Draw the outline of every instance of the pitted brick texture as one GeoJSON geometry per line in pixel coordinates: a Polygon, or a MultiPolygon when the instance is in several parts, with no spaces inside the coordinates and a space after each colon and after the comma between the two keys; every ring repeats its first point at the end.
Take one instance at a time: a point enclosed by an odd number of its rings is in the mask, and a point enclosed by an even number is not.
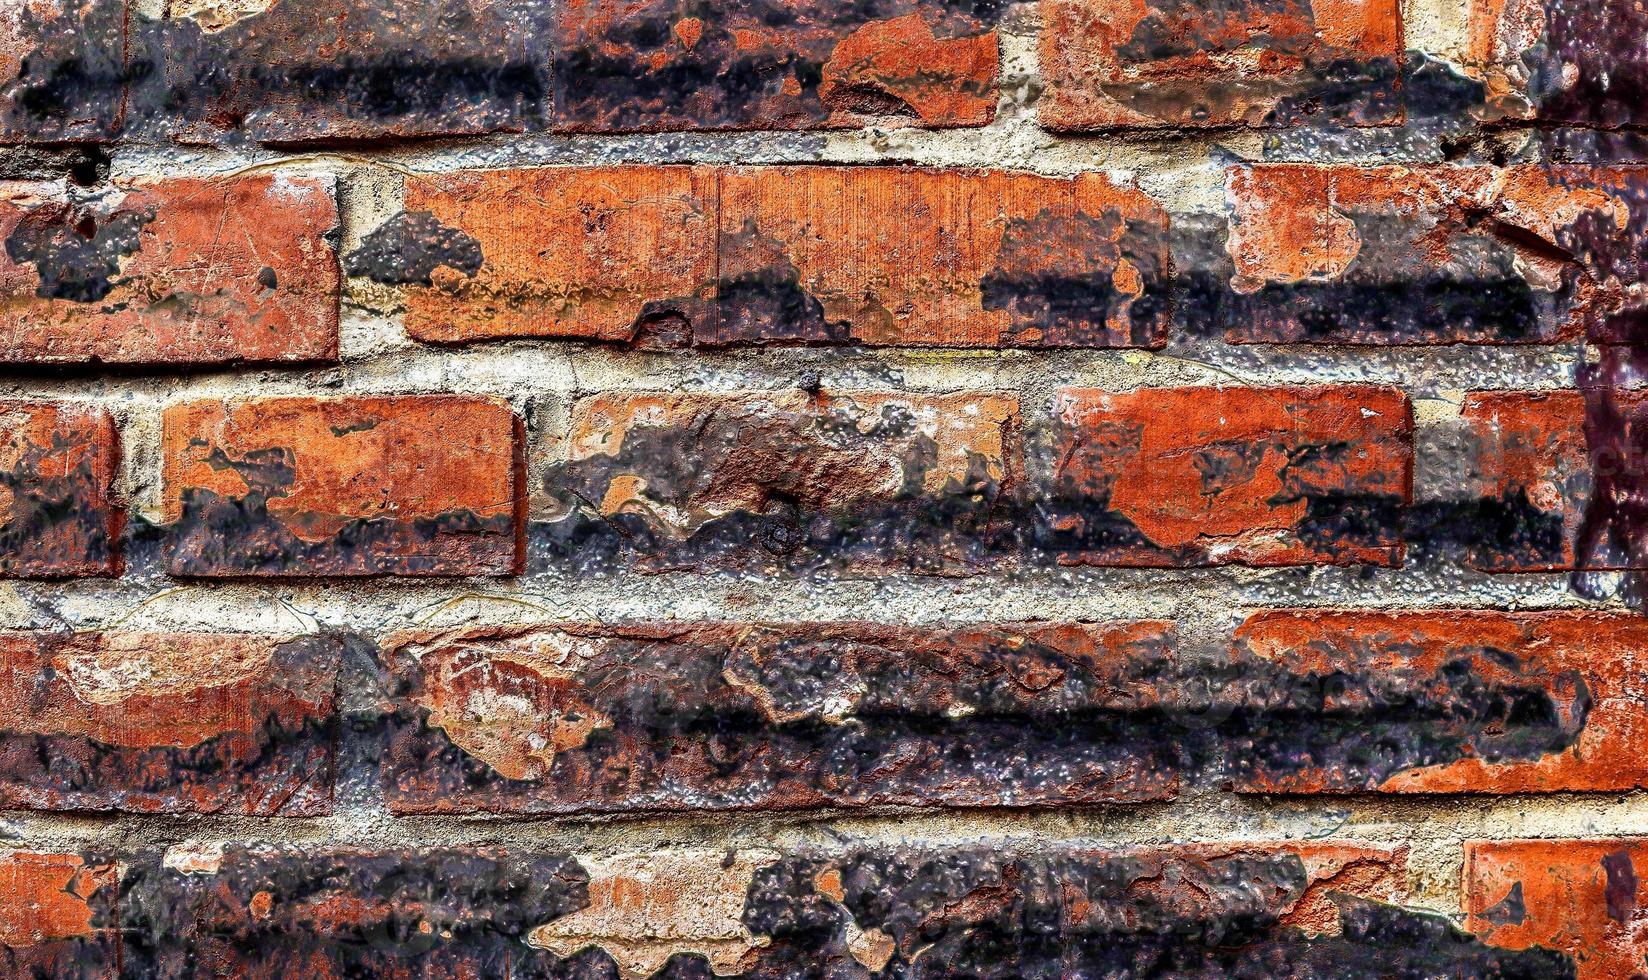
{"type": "Polygon", "coordinates": [[[118,574],[121,566],[119,544],[125,517],[112,492],[120,454],[116,425],[107,411],[84,404],[0,401],[0,574],[9,577],[59,577],[118,574]]]}
{"type": "Polygon", "coordinates": [[[163,367],[243,361],[260,362],[329,360],[337,355],[339,270],[329,237],[339,222],[331,179],[287,174],[256,174],[223,178],[177,178],[137,181],[87,193],[58,184],[8,182],[0,186],[0,230],[6,253],[0,260],[0,360],[27,363],[114,363],[163,367]]]}

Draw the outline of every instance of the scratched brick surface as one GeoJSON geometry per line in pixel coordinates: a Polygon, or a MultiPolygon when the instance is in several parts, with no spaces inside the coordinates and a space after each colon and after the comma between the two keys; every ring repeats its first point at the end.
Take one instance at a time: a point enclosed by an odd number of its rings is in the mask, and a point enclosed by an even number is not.
{"type": "Polygon", "coordinates": [[[994,25],[1006,6],[989,0],[899,0],[877,5],[840,5],[808,0],[790,4],[747,3],[729,0],[689,3],[679,0],[572,0],[558,8],[555,113],[559,129],[580,132],[695,129],[803,129],[855,127],[870,122],[927,126],[979,126],[992,119],[996,107],[997,41],[994,25]]]}
{"type": "Polygon", "coordinates": [[[119,926],[116,913],[118,883],[115,865],[107,859],[86,854],[15,851],[0,853],[0,965],[11,978],[83,978],[87,980],[114,980],[119,974],[119,926]]]}
{"type": "Polygon", "coordinates": [[[1370,563],[1392,565],[1402,562],[1400,510],[1409,499],[1412,461],[1410,408],[1404,394],[1388,387],[1321,387],[1303,388],[1173,388],[1120,393],[1068,388],[1059,393],[1051,449],[1040,462],[1041,546],[1067,564],[1167,567],[1231,563],[1261,565],[1370,563]]]}
{"type": "Polygon", "coordinates": [[[1014,431],[1016,400],[986,394],[916,395],[870,392],[815,396],[793,390],[767,394],[727,395],[616,393],[590,396],[576,404],[559,457],[544,470],[543,484],[558,506],[545,538],[548,557],[556,566],[589,571],[623,566],[646,572],[736,570],[763,573],[837,567],[884,573],[971,574],[998,555],[989,542],[996,530],[994,506],[1015,463],[1014,431]]]}
{"type": "Polygon", "coordinates": [[[441,342],[517,336],[567,337],[658,346],[679,345],[704,327],[711,310],[716,272],[716,173],[712,168],[620,166],[482,172],[421,177],[407,181],[404,209],[351,254],[351,273],[407,286],[407,330],[418,339],[441,342]]]}
{"type": "Polygon", "coordinates": [[[295,816],[323,814],[330,808],[339,643],[325,638],[233,634],[81,633],[20,632],[0,634],[0,804],[9,809],[210,812],[295,816]]]}
{"type": "Polygon", "coordinates": [[[0,574],[9,577],[56,577],[118,574],[120,567],[119,540],[125,519],[111,491],[119,458],[118,436],[111,416],[104,410],[80,404],[0,400],[0,574]]]}
{"type": "Polygon", "coordinates": [[[1648,929],[1640,902],[1639,862],[1648,863],[1648,850],[1641,839],[1624,839],[1467,841],[1464,886],[1468,927],[1494,945],[1510,949],[1551,949],[1572,958],[1578,980],[1599,980],[1639,976],[1648,953],[1648,929]]]}
{"type": "Polygon", "coordinates": [[[299,398],[188,402],[171,405],[165,411],[163,477],[168,538],[167,565],[171,573],[190,576],[451,575],[504,575],[519,568],[522,494],[519,423],[506,404],[489,398],[431,397],[317,399],[299,398]]]}
{"type": "Polygon", "coordinates": [[[677,626],[518,628],[407,636],[393,641],[387,655],[397,708],[383,757],[385,791],[397,812],[638,812],[648,810],[782,809],[879,804],[972,806],[1171,798],[1177,786],[1176,759],[1151,732],[1173,665],[1173,631],[1163,622],[1110,625],[987,626],[958,630],[922,630],[862,624],[817,627],[747,624],[677,626]]]}
{"type": "Polygon", "coordinates": [[[1287,126],[1324,117],[1366,127],[1401,122],[1403,110],[1398,89],[1403,50],[1398,5],[1392,0],[1358,0],[1314,4],[1300,0],[1237,0],[1212,4],[1185,0],[1049,0],[1039,54],[1048,89],[1040,108],[1041,123],[1055,129],[1074,130],[1126,127],[1287,126]]]}
{"type": "Polygon", "coordinates": [[[1641,681],[1640,661],[1648,647],[1648,629],[1638,617],[1587,613],[1395,612],[1268,612],[1249,618],[1236,632],[1237,663],[1251,677],[1271,676],[1247,664],[1280,670],[1288,683],[1273,692],[1268,716],[1277,722],[1234,735],[1232,776],[1241,790],[1257,792],[1517,793],[1563,791],[1628,791],[1648,785],[1648,769],[1638,748],[1648,728],[1648,693],[1641,681]]]}
{"type": "Polygon", "coordinates": [[[0,229],[6,254],[0,260],[0,359],[7,362],[143,364],[163,367],[241,361],[265,362],[331,360],[337,353],[339,271],[328,237],[338,223],[332,179],[326,177],[266,173],[224,178],[158,178],[124,183],[89,192],[60,183],[0,182],[0,229]]]}

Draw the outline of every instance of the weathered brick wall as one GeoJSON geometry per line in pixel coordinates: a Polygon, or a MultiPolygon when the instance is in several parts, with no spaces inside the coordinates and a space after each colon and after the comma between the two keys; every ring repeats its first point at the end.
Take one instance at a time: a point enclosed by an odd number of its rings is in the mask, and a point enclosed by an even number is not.
{"type": "Polygon", "coordinates": [[[1631,0],[895,0],[880,4],[471,0],[3,0],[0,14],[0,972],[8,977],[1327,976],[1628,978],[1648,974],[1648,587],[1648,401],[1637,389],[1648,360],[1648,15],[1631,0]]]}

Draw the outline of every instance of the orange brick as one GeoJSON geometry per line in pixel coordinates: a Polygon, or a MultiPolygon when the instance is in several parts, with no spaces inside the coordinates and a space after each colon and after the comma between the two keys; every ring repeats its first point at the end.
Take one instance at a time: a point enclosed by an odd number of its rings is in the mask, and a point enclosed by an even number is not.
{"type": "Polygon", "coordinates": [[[114,979],[119,965],[119,930],[115,917],[117,878],[114,864],[78,854],[13,852],[0,855],[0,966],[8,977],[74,977],[114,979]]]}
{"type": "Polygon", "coordinates": [[[718,343],[825,343],[981,347],[1154,347],[1166,342],[1167,213],[1141,192],[1092,173],[1068,179],[998,171],[924,170],[895,168],[769,167],[728,170],[722,178],[719,321],[706,340],[718,343]]]}
{"type": "Polygon", "coordinates": [[[1236,755],[1238,788],[1255,792],[1517,793],[1571,791],[1625,791],[1648,787],[1648,759],[1639,748],[1648,735],[1648,623],[1636,617],[1574,612],[1541,613],[1304,611],[1263,613],[1247,620],[1236,634],[1236,650],[1247,665],[1281,667],[1291,710],[1278,715],[1306,721],[1274,730],[1243,733],[1252,745],[1236,755]]]}
{"type": "Polygon", "coordinates": [[[523,555],[524,501],[520,424],[507,405],[498,400],[458,396],[407,396],[332,399],[280,398],[236,402],[200,401],[169,406],[163,420],[163,491],[170,571],[180,575],[507,575],[519,571],[523,555]]]}
{"type": "Polygon", "coordinates": [[[11,362],[179,365],[241,361],[258,362],[331,360],[337,353],[339,271],[328,237],[338,222],[331,179],[266,173],[226,178],[180,178],[124,183],[105,196],[66,195],[59,184],[0,182],[0,236],[5,242],[5,256],[0,258],[0,359],[11,362]]]}
{"type": "Polygon", "coordinates": [[[479,262],[441,253],[427,237],[402,237],[396,253],[413,268],[376,278],[408,282],[406,325],[413,337],[441,342],[517,336],[572,337],[615,342],[689,340],[693,329],[703,330],[715,281],[716,175],[710,168],[623,166],[480,172],[408,178],[404,206],[408,215],[425,213],[472,244],[479,262]]]}
{"type": "Polygon", "coordinates": [[[1641,976],[1648,957],[1648,913],[1641,903],[1647,897],[1640,886],[1638,861],[1648,869],[1648,842],[1630,838],[1606,840],[1532,840],[1470,841],[1465,844],[1464,893],[1468,927],[1493,945],[1520,950],[1538,946],[1553,949],[1573,958],[1579,980],[1622,980],[1641,976]]]}

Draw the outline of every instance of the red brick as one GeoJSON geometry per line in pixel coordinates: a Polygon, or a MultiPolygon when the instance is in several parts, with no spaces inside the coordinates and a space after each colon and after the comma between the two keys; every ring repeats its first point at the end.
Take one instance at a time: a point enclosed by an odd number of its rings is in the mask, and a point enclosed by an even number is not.
{"type": "Polygon", "coordinates": [[[334,694],[340,643],[330,638],[238,634],[52,633],[0,633],[0,806],[10,809],[202,812],[299,816],[329,813],[335,736],[334,694]]]}
{"type": "Polygon", "coordinates": [[[427,240],[404,240],[392,251],[415,267],[395,278],[408,283],[406,325],[412,336],[437,343],[512,336],[572,337],[617,342],[686,340],[707,322],[716,272],[716,173],[712,168],[622,166],[479,172],[408,178],[404,206],[407,214],[425,213],[471,240],[481,256],[478,266],[430,247],[427,240]]]}
{"type": "Polygon", "coordinates": [[[0,967],[9,978],[41,977],[116,978],[119,965],[119,932],[114,917],[117,887],[114,864],[79,854],[11,852],[0,854],[0,967]]]}
{"type": "Polygon", "coordinates": [[[122,882],[123,976],[165,979],[208,976],[266,980],[290,978],[474,978],[560,976],[547,953],[526,944],[528,930],[577,909],[586,901],[587,874],[565,854],[506,853],[497,849],[422,846],[412,849],[247,846],[233,843],[216,848],[174,848],[161,859],[133,862],[122,882]]]}
{"type": "Polygon", "coordinates": [[[882,392],[818,394],[790,390],[766,394],[610,393],[588,397],[574,406],[569,437],[543,483],[561,508],[548,530],[555,560],[584,570],[621,566],[649,572],[672,570],[770,572],[835,567],[885,573],[962,574],[981,572],[995,557],[986,540],[999,531],[994,512],[1016,464],[1017,401],[991,394],[904,395],[882,392]]]}
{"type": "Polygon", "coordinates": [[[0,144],[89,142],[100,143],[111,141],[120,132],[127,72],[127,4],[122,0],[16,0],[0,8],[0,144]]]}
{"type": "Polygon", "coordinates": [[[226,178],[175,178],[124,183],[104,195],[65,194],[62,184],[0,182],[0,236],[6,240],[5,257],[0,257],[0,295],[7,301],[0,315],[0,360],[30,363],[107,363],[160,365],[329,360],[337,354],[339,271],[328,237],[338,222],[331,179],[266,173],[226,178]]]}
{"type": "Polygon", "coordinates": [[[1640,976],[1648,956],[1648,914],[1643,909],[1638,862],[1648,869],[1648,844],[1639,839],[1468,841],[1465,846],[1464,888],[1468,927],[1494,945],[1512,949],[1547,947],[1573,958],[1579,980],[1621,980],[1640,976]]]}
{"type": "Polygon", "coordinates": [[[1165,567],[1232,563],[1258,565],[1401,563],[1400,512],[1410,499],[1412,419],[1406,396],[1388,387],[1343,387],[1143,389],[1125,394],[1087,389],[1062,389],[1056,400],[1057,424],[1049,460],[1048,545],[1060,561],[1071,564],[1165,567]]]}
{"type": "Polygon", "coordinates": [[[516,627],[397,635],[386,643],[396,709],[382,764],[388,805],[397,813],[631,813],[652,810],[769,810],[886,804],[921,807],[1068,804],[1170,798],[1178,787],[1178,755],[1159,736],[1160,685],[1172,671],[1174,636],[1169,623],[1147,622],[1109,625],[995,625],[948,629],[917,629],[859,623],[516,627]]]}
{"type": "Polygon", "coordinates": [[[1572,791],[1626,791],[1648,787],[1648,762],[1639,748],[1648,735],[1648,624],[1636,617],[1592,613],[1402,612],[1266,612],[1248,619],[1236,634],[1236,651],[1249,662],[1280,667],[1290,680],[1291,709],[1275,716],[1297,720],[1287,731],[1254,731],[1247,736],[1259,749],[1238,754],[1237,787],[1252,792],[1518,793],[1572,791]]]}
{"type": "Polygon", "coordinates": [[[1640,41],[1648,27],[1648,12],[1633,3],[1610,0],[1581,0],[1569,3],[1548,3],[1541,0],[1471,0],[1466,6],[1467,40],[1456,67],[1485,86],[1486,105],[1477,110],[1488,120],[1515,119],[1612,128],[1648,124],[1648,53],[1640,41]]]}
{"type": "MultiPolygon", "coordinates": [[[[1621,568],[1630,566],[1631,558],[1602,541],[1581,560],[1578,547],[1596,476],[1585,432],[1585,396],[1576,390],[1545,392],[1474,392],[1467,395],[1461,409],[1465,435],[1459,450],[1468,464],[1466,482],[1459,488],[1460,500],[1476,510],[1461,514],[1474,531],[1465,556],[1473,567],[1499,572],[1621,568]]],[[[1641,397],[1625,396],[1624,403],[1632,412],[1640,410],[1641,397]]]]}
{"type": "Polygon", "coordinates": [[[1624,217],[1624,185],[1591,171],[1476,167],[1375,167],[1344,165],[1281,164],[1231,167],[1226,173],[1230,212],[1227,234],[1201,246],[1211,259],[1180,271],[1187,287],[1181,317],[1193,332],[1213,332],[1239,343],[1432,344],[1439,343],[1547,343],[1579,337],[1597,295],[1594,279],[1564,253],[1580,251],[1572,231],[1585,219],[1624,217]]]}
{"type": "Polygon", "coordinates": [[[1134,187],[1119,186],[1098,173],[1058,179],[1023,173],[890,168],[770,167],[728,170],[721,184],[718,324],[700,337],[714,343],[817,343],[981,347],[1154,347],[1166,342],[1167,213],[1134,187]]]}
{"type": "Polygon", "coordinates": [[[1040,51],[1047,91],[1039,105],[1042,123],[1054,129],[1073,130],[1122,127],[1285,126],[1322,117],[1353,125],[1372,126],[1400,122],[1403,116],[1397,88],[1403,41],[1397,0],[1349,0],[1331,3],[1243,1],[1213,6],[1170,0],[1054,0],[1045,9],[1040,51]]]}
{"type": "Polygon", "coordinates": [[[234,402],[202,401],[170,405],[163,420],[163,517],[170,526],[167,557],[172,574],[196,576],[255,575],[292,576],[401,574],[412,575],[509,575],[521,569],[524,499],[521,424],[503,401],[454,395],[324,399],[278,398],[234,402]]]}
{"type": "Polygon", "coordinates": [[[119,543],[124,523],[124,514],[113,498],[112,487],[119,461],[119,443],[111,416],[101,409],[75,404],[0,400],[0,575],[16,577],[106,576],[120,573],[119,543]]]}
{"type": "Polygon", "coordinates": [[[557,128],[589,132],[700,129],[811,129],[866,125],[977,126],[992,120],[997,98],[996,5],[950,5],[932,0],[904,0],[874,8],[833,5],[811,0],[786,4],[781,12],[728,0],[691,3],[681,0],[641,5],[614,0],[569,0],[558,8],[556,91],[557,128]]]}

